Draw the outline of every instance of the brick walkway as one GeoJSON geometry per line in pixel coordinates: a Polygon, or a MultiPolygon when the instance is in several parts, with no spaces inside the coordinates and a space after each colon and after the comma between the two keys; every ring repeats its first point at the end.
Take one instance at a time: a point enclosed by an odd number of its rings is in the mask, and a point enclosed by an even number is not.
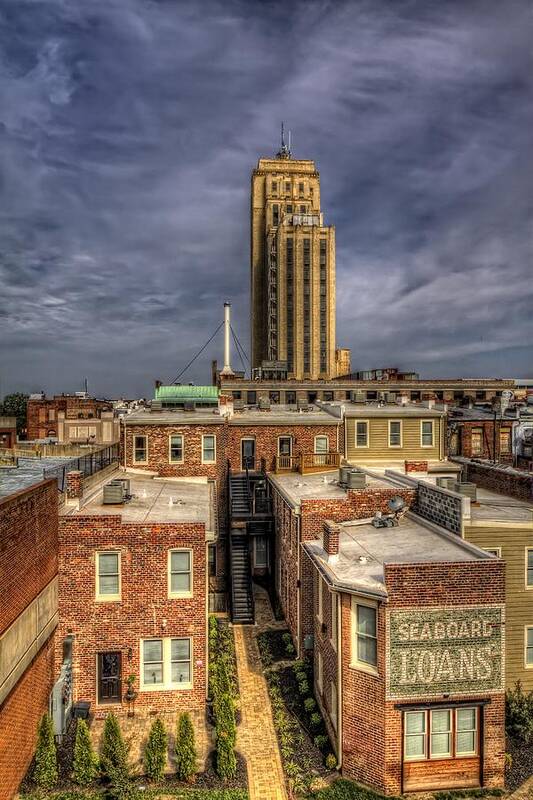
{"type": "Polygon", "coordinates": [[[246,758],[248,770],[248,781],[250,800],[286,800],[285,782],[276,734],[274,728],[267,686],[262,672],[259,652],[256,640],[257,633],[264,627],[275,626],[266,592],[259,590],[256,595],[256,614],[258,626],[234,626],[234,632],[241,706],[242,721],[238,728],[237,748],[246,758]]]}

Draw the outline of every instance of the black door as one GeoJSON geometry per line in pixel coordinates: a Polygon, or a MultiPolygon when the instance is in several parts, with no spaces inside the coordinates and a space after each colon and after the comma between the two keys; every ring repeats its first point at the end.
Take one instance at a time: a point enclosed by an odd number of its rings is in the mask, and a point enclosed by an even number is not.
{"type": "Polygon", "coordinates": [[[247,468],[252,471],[255,467],[255,439],[241,439],[241,461],[243,470],[247,468]]]}
{"type": "Polygon", "coordinates": [[[121,652],[106,652],[98,654],[98,703],[121,702],[121,652]]]}

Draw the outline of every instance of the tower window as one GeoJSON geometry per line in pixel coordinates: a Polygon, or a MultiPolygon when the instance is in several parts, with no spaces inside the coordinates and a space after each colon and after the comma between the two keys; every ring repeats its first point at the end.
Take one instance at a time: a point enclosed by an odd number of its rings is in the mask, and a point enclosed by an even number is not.
{"type": "Polygon", "coordinates": [[[291,191],[291,183],[287,181],[286,183],[285,181],[285,191],[286,193],[290,193],[291,191]]]}
{"type": "Polygon", "coordinates": [[[272,224],[276,227],[279,223],[279,208],[278,204],[274,204],[272,208],[272,224]]]}
{"type": "Polygon", "coordinates": [[[288,214],[292,214],[293,212],[293,208],[292,204],[287,204],[286,209],[286,210],[288,214]]]}
{"type": "Polygon", "coordinates": [[[302,195],[304,194],[304,184],[305,183],[301,182],[299,184],[299,194],[302,195]]]}
{"type": "Polygon", "coordinates": [[[272,193],[277,193],[277,181],[272,181],[271,185],[271,189],[272,193]]]}

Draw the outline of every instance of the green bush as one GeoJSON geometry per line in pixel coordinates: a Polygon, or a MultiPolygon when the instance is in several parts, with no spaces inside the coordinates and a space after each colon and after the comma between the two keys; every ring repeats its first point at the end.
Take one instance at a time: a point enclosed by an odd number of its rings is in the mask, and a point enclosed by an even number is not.
{"type": "Polygon", "coordinates": [[[304,672],[307,676],[307,671],[309,668],[309,664],[306,660],[302,659],[297,659],[292,666],[295,673],[300,672],[304,672]]]}
{"type": "Polygon", "coordinates": [[[106,716],[102,738],[100,764],[101,770],[108,783],[107,792],[110,797],[119,800],[127,800],[136,796],[137,792],[131,781],[130,767],[128,762],[129,750],[123,738],[117,718],[111,711],[106,716]]]}
{"type": "Polygon", "coordinates": [[[321,750],[327,745],[329,741],[327,736],[325,735],[318,735],[314,737],[314,743],[317,748],[321,750]]]}
{"type": "MultiPolygon", "coordinates": [[[[318,791],[313,796],[313,800],[386,800],[383,795],[370,789],[365,788],[350,780],[341,778],[336,780],[328,787],[318,791]]],[[[398,800],[398,798],[389,797],[388,800],[398,800]]]]}
{"type": "Polygon", "coordinates": [[[179,718],[177,727],[175,749],[176,772],[179,779],[185,781],[190,781],[193,777],[197,770],[197,756],[194,730],[189,713],[182,713],[179,718]]]}
{"type": "Polygon", "coordinates": [[[99,761],[97,756],[93,749],[87,724],[84,719],[79,719],[77,723],[73,759],[73,769],[72,778],[75,783],[83,788],[91,785],[98,775],[99,767],[99,761]]]}
{"type": "Polygon", "coordinates": [[[286,632],[282,634],[282,640],[285,645],[290,644],[292,644],[292,638],[290,634],[291,633],[286,632]]]}
{"type": "Polygon", "coordinates": [[[234,777],[236,773],[236,760],[234,748],[234,744],[229,736],[223,731],[217,734],[216,747],[216,770],[219,777],[225,779],[234,777]]]}
{"type": "Polygon", "coordinates": [[[320,727],[322,723],[322,717],[320,713],[316,712],[315,712],[311,714],[310,721],[311,726],[315,729],[316,729],[320,727]]]}
{"type": "Polygon", "coordinates": [[[329,753],[326,757],[325,761],[325,765],[327,769],[332,770],[336,769],[337,765],[337,760],[334,754],[333,753],[329,753]]]}
{"type": "Polygon", "coordinates": [[[168,737],[162,721],[158,716],[152,723],[144,753],[144,763],[145,773],[152,781],[161,781],[164,775],[167,757],[168,737]]]}
{"type": "Polygon", "coordinates": [[[533,691],[525,693],[519,680],[513,689],[508,689],[506,693],[506,727],[508,735],[512,738],[522,742],[527,743],[533,738],[533,691]]]}
{"type": "Polygon", "coordinates": [[[56,785],[58,778],[57,755],[52,720],[49,714],[45,713],[41,718],[38,724],[37,733],[37,743],[33,776],[35,782],[40,788],[49,789],[56,785]]]}
{"type": "Polygon", "coordinates": [[[215,718],[215,725],[217,736],[222,732],[234,747],[236,740],[236,731],[235,714],[233,700],[229,694],[225,694],[216,699],[214,708],[215,718]]]}
{"type": "Polygon", "coordinates": [[[285,648],[286,655],[290,657],[292,657],[293,656],[295,652],[295,648],[293,644],[292,643],[288,643],[285,648]]]}
{"type": "Polygon", "coordinates": [[[305,695],[309,694],[310,689],[309,688],[309,684],[307,680],[302,680],[298,685],[299,690],[300,694],[305,695]]]}
{"type": "Polygon", "coordinates": [[[305,699],[304,703],[304,707],[307,713],[311,714],[314,710],[316,707],[316,702],[314,698],[313,697],[309,697],[305,699]]]}
{"type": "Polygon", "coordinates": [[[307,681],[308,677],[306,672],[302,671],[297,671],[295,674],[296,679],[298,683],[299,683],[303,681],[307,681]]]}

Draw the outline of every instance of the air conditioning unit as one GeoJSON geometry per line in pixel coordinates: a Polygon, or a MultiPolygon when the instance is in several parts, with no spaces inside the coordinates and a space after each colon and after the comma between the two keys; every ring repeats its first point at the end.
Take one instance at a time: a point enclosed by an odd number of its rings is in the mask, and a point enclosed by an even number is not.
{"type": "Polygon", "coordinates": [[[125,500],[125,488],[124,483],[120,480],[114,480],[103,486],[103,504],[123,504],[125,500]]]}
{"type": "Polygon", "coordinates": [[[366,487],[366,474],[362,472],[354,470],[350,470],[347,475],[347,489],[362,489],[366,487]]]}
{"type": "Polygon", "coordinates": [[[298,398],[296,403],[297,409],[298,410],[307,410],[308,406],[308,402],[306,399],[298,398]]]}
{"type": "Polygon", "coordinates": [[[367,392],[358,390],[356,391],[352,391],[351,394],[351,402],[353,403],[357,403],[364,404],[366,401],[366,393],[367,392]]]}
{"type": "Polygon", "coordinates": [[[351,471],[351,467],[343,466],[339,468],[339,476],[338,481],[341,486],[346,486],[348,473],[351,471]]]}
{"type": "Polygon", "coordinates": [[[438,487],[453,491],[455,483],[455,478],[445,477],[436,477],[436,484],[438,487]]]}
{"type": "Polygon", "coordinates": [[[260,396],[258,405],[260,410],[270,410],[270,402],[269,398],[261,397],[260,396]]]}
{"type": "Polygon", "coordinates": [[[469,497],[472,501],[476,501],[477,497],[477,487],[475,483],[465,482],[459,483],[455,482],[454,485],[454,491],[465,496],[469,497]]]}

